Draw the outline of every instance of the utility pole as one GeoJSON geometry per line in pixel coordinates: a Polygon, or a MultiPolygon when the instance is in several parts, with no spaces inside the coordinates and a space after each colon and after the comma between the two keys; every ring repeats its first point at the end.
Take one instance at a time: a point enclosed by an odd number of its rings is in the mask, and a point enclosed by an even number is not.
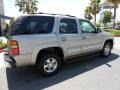
{"type": "Polygon", "coordinates": [[[101,28],[102,30],[104,25],[103,25],[104,13],[104,4],[102,2],[101,6],[102,4],[101,8],[100,17],[101,28]]]}

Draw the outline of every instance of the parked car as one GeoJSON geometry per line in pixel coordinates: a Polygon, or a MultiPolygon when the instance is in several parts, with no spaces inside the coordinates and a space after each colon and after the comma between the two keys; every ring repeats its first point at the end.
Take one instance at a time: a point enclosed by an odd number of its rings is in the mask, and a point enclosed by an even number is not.
{"type": "Polygon", "coordinates": [[[113,35],[102,30],[98,28],[96,29],[91,22],[87,21],[89,20],[81,19],[77,18],[73,16],[67,15],[47,14],[42,13],[40,14],[32,14],[18,17],[13,23],[9,31],[11,31],[9,35],[8,46],[9,54],[5,54],[5,60],[10,63],[13,67],[33,65],[36,65],[40,71],[42,75],[46,76],[50,76],[56,74],[59,70],[63,62],[72,60],[69,58],[74,58],[80,56],[85,56],[97,53],[101,53],[99,54],[104,57],[108,57],[110,54],[113,47],[113,35]]]}
{"type": "Polygon", "coordinates": [[[120,30],[120,25],[116,25],[115,28],[115,29],[120,30]]]}

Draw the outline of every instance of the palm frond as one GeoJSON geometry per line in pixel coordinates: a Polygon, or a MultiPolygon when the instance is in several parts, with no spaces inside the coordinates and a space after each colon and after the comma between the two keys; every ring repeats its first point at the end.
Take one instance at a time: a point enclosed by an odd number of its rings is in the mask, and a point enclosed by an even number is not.
{"type": "Polygon", "coordinates": [[[36,0],[16,0],[15,2],[15,6],[18,6],[19,7],[19,11],[24,13],[28,13],[26,14],[33,12],[37,12],[38,8],[37,7],[38,1],[36,0]]]}

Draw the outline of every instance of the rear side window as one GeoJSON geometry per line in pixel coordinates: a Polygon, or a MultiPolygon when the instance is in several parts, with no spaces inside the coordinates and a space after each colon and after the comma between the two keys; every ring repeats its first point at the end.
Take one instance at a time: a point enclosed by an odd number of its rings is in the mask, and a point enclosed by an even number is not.
{"type": "Polygon", "coordinates": [[[14,29],[15,33],[13,34],[17,35],[32,34],[44,34],[51,33],[53,29],[54,21],[54,17],[42,16],[28,16],[30,17],[26,17],[25,21],[24,19],[20,26],[18,30],[15,31],[14,29]]]}
{"type": "Polygon", "coordinates": [[[59,33],[62,34],[77,34],[78,32],[77,27],[76,20],[72,19],[61,19],[60,22],[59,29],[59,33]]]}
{"type": "Polygon", "coordinates": [[[25,17],[22,16],[18,18],[14,21],[12,23],[10,27],[10,30],[9,30],[12,35],[16,34],[18,33],[16,32],[20,30],[20,26],[25,17]]]}

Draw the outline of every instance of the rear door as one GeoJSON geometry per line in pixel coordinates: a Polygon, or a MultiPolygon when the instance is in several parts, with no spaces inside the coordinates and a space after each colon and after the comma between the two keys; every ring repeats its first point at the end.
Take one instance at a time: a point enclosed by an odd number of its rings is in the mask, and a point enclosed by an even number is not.
{"type": "Polygon", "coordinates": [[[53,31],[55,18],[50,16],[27,16],[23,21],[23,18],[21,22],[21,19],[16,21],[14,25],[13,26],[12,31],[11,35],[12,33],[12,38],[13,40],[17,40],[19,45],[20,53],[21,54],[29,54],[33,53],[33,49],[37,46],[43,45],[47,43],[57,43],[57,38],[55,34],[52,34],[53,31]]]}
{"type": "Polygon", "coordinates": [[[77,24],[75,19],[62,18],[61,20],[60,18],[59,25],[59,31],[58,29],[59,33],[58,38],[59,45],[63,47],[65,51],[65,56],[67,57],[79,54],[81,53],[81,41],[80,36],[78,32],[77,24]]]}

